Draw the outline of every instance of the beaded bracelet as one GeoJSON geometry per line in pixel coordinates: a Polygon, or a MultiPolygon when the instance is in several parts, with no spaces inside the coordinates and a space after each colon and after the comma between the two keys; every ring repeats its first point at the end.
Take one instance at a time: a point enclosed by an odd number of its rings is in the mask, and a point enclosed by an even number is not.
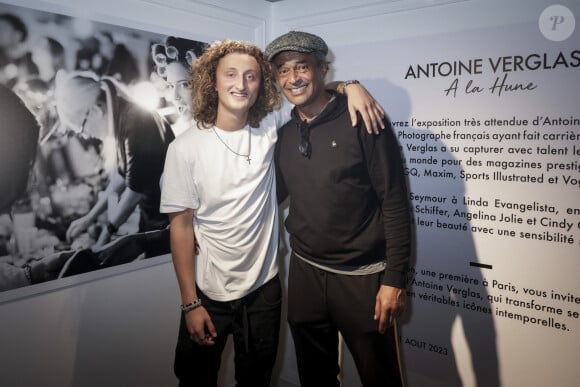
{"type": "Polygon", "coordinates": [[[194,301],[190,303],[183,305],[185,304],[180,305],[181,311],[186,314],[187,313],[201,306],[202,304],[202,300],[199,298],[194,301]]]}

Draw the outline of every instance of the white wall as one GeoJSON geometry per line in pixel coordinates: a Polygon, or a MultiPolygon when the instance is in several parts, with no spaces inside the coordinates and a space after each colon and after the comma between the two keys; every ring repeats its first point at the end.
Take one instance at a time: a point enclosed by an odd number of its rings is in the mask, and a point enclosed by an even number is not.
{"type": "Polygon", "coordinates": [[[171,371],[173,346],[179,317],[176,304],[179,299],[171,263],[151,267],[84,283],[36,296],[29,297],[0,305],[1,324],[0,337],[1,344],[0,359],[2,366],[2,384],[6,386],[151,386],[172,385],[174,378],[171,371]]]}
{"type": "Polygon", "coordinates": [[[532,1],[514,0],[509,1],[493,0],[408,0],[399,1],[347,0],[318,0],[315,8],[305,6],[307,1],[286,0],[276,4],[273,15],[274,21],[273,30],[274,36],[292,29],[309,31],[317,33],[324,37],[329,46],[355,44],[357,43],[400,39],[414,36],[429,35],[472,28],[487,27],[514,23],[536,17],[534,3],[552,3],[548,1],[532,1]]]}

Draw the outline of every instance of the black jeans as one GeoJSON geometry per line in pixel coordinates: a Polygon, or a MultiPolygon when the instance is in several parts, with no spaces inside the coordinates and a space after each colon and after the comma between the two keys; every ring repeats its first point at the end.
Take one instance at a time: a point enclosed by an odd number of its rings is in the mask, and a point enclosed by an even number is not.
{"type": "Polygon", "coordinates": [[[338,332],[340,332],[353,357],[363,386],[368,387],[402,386],[395,330],[393,326],[383,334],[378,333],[378,322],[373,319],[375,299],[381,283],[382,273],[366,275],[342,275],[321,270],[292,255],[290,265],[288,291],[288,319],[295,346],[300,381],[302,387],[338,387],[339,366],[338,361],[338,332]]]}
{"type": "Polygon", "coordinates": [[[201,346],[191,340],[185,323],[185,319],[182,314],[174,365],[174,370],[179,382],[179,386],[216,387],[222,354],[229,334],[233,335],[235,354],[234,358],[237,387],[269,387],[278,348],[282,293],[279,277],[277,276],[258,289],[241,299],[228,302],[219,302],[211,300],[198,289],[198,293],[216,328],[218,335],[213,346],[201,346]]]}

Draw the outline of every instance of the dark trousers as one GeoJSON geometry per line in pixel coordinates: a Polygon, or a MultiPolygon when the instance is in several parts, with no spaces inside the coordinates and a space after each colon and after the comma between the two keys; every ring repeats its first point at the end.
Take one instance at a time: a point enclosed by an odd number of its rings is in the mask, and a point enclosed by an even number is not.
{"type": "Polygon", "coordinates": [[[302,387],[326,387],[339,386],[338,377],[339,372],[338,357],[338,332],[340,332],[353,357],[363,386],[368,387],[402,386],[398,355],[395,328],[389,328],[385,334],[378,334],[378,322],[373,319],[376,294],[381,284],[382,273],[360,276],[334,274],[317,268],[292,255],[290,265],[288,291],[288,320],[295,345],[300,382],[302,387]]]}
{"type": "Polygon", "coordinates": [[[216,387],[222,354],[229,334],[233,334],[236,387],[269,387],[278,347],[282,295],[279,277],[277,276],[261,287],[242,299],[229,302],[218,302],[210,299],[198,290],[198,294],[213,321],[218,333],[215,346],[202,346],[192,341],[186,327],[184,315],[181,321],[174,365],[174,370],[179,382],[179,386],[216,387]]]}

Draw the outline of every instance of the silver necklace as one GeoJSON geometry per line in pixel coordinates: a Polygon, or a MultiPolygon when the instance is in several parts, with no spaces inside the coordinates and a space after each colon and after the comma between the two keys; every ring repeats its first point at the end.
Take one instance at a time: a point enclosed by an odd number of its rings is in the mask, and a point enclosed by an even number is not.
{"type": "Polygon", "coordinates": [[[251,153],[251,129],[249,125],[248,126],[248,153],[246,154],[241,154],[237,152],[230,148],[226,142],[221,138],[215,129],[215,127],[212,128],[213,131],[222,144],[231,152],[236,155],[241,157],[245,157],[249,165],[251,161],[250,155],[251,153]]]}

